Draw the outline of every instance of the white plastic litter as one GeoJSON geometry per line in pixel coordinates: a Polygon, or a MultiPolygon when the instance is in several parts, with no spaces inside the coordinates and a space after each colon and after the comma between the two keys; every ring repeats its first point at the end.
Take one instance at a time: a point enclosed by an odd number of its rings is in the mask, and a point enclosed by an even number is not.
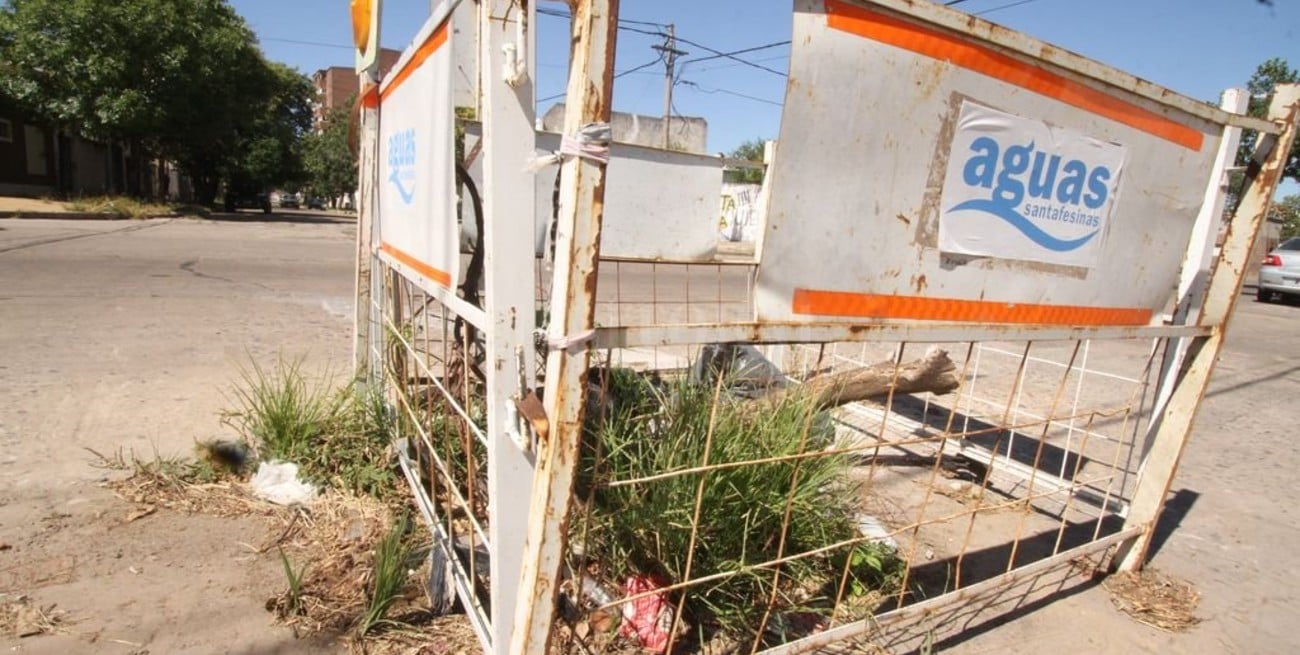
{"type": "Polygon", "coordinates": [[[892,536],[891,532],[880,519],[866,514],[860,514],[856,517],[858,525],[858,530],[864,537],[868,537],[872,542],[881,543],[893,549],[897,550],[898,544],[892,536]]]}
{"type": "Polygon", "coordinates": [[[318,490],[312,485],[298,479],[298,466],[292,462],[262,462],[250,480],[250,484],[255,495],[276,504],[283,505],[306,504],[315,499],[318,490]]]}

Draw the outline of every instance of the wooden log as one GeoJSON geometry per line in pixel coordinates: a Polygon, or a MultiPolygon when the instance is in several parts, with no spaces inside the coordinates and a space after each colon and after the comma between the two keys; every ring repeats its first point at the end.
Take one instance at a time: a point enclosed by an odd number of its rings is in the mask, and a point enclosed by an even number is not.
{"type": "Polygon", "coordinates": [[[945,394],[957,389],[960,384],[959,373],[946,351],[933,346],[922,358],[896,365],[892,360],[865,367],[813,378],[802,384],[776,390],[753,401],[757,405],[768,406],[778,404],[793,394],[812,394],[819,411],[855,402],[888,396],[891,390],[896,394],[932,393],[945,394]]]}

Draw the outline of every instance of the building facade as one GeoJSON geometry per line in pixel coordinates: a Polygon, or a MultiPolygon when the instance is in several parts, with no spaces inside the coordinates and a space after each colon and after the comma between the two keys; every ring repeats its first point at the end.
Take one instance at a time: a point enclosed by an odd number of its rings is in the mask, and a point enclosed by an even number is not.
{"type": "MultiPolygon", "coordinates": [[[[317,130],[330,109],[348,107],[348,103],[359,93],[359,78],[353,66],[334,66],[316,71],[312,76],[312,81],[316,89],[316,100],[314,104],[314,126],[317,130]]],[[[379,54],[380,72],[381,78],[394,66],[401,55],[400,50],[382,49],[379,54]]]]}

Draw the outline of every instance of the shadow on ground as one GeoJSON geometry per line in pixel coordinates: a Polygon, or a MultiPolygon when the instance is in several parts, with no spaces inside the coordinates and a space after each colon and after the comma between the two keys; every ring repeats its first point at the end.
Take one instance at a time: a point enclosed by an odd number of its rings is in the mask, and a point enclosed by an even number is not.
{"type": "Polygon", "coordinates": [[[300,211],[291,211],[279,210],[268,213],[252,210],[247,211],[227,212],[213,211],[204,216],[205,220],[224,222],[251,223],[263,222],[276,223],[328,224],[354,224],[356,220],[355,214],[337,214],[306,210],[300,211]]]}

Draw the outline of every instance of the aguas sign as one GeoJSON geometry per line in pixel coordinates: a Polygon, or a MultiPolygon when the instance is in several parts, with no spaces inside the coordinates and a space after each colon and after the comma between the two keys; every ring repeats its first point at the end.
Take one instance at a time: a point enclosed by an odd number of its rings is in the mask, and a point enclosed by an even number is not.
{"type": "Polygon", "coordinates": [[[962,107],[950,152],[941,199],[939,245],[942,252],[1092,267],[1105,237],[1126,156],[1126,148],[1040,121],[1009,114],[966,101],[962,107]]]}

